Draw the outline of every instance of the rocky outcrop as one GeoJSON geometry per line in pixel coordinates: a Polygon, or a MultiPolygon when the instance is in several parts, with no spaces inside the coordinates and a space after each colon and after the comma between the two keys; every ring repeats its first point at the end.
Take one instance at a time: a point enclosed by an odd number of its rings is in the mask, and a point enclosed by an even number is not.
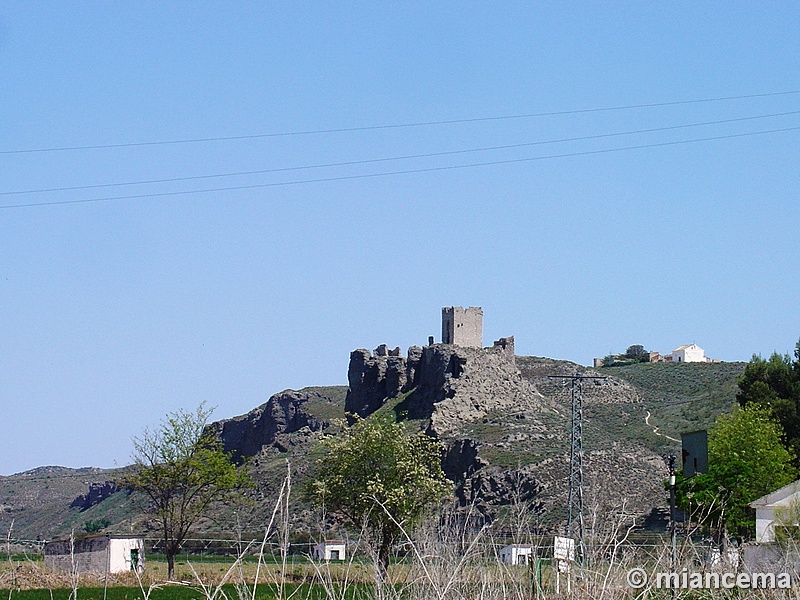
{"type": "Polygon", "coordinates": [[[538,512],[542,507],[538,497],[542,490],[542,486],[529,469],[524,468],[504,470],[498,467],[490,467],[482,470],[473,477],[466,481],[464,485],[457,487],[456,492],[460,505],[474,507],[486,518],[491,521],[501,507],[517,504],[526,506],[528,511],[538,512]]]}
{"type": "Polygon", "coordinates": [[[264,404],[244,415],[212,423],[209,427],[222,442],[224,450],[233,454],[236,459],[255,456],[267,447],[283,452],[302,441],[312,432],[318,432],[329,426],[329,422],[316,417],[304,409],[304,405],[311,400],[326,400],[319,392],[287,390],[274,395],[264,404]]]}
{"type": "Polygon", "coordinates": [[[481,419],[491,411],[504,410],[537,402],[541,397],[535,389],[522,378],[514,363],[502,347],[483,349],[465,348],[454,346],[435,345],[424,348],[420,369],[419,383],[408,400],[409,414],[421,418],[430,418],[430,429],[439,436],[446,437],[453,436],[463,423],[481,419]]]}
{"type": "MultiPolygon", "coordinates": [[[[532,357],[514,357],[514,338],[502,338],[489,348],[471,348],[435,343],[422,348],[412,347],[405,359],[380,347],[373,352],[358,350],[351,354],[347,410],[366,417],[392,399],[401,399],[394,411],[425,423],[428,433],[445,442],[442,464],[445,473],[455,484],[459,505],[474,507],[490,521],[502,506],[518,503],[545,510],[554,522],[561,518],[568,486],[570,386],[552,376],[581,374],[600,375],[571,362],[532,357]]],[[[633,408],[602,413],[604,419],[623,410],[635,421],[641,398],[634,387],[616,378],[587,380],[583,384],[584,404],[590,416],[586,423],[585,487],[587,504],[617,509],[613,502],[625,499],[625,510],[644,513],[650,510],[652,499],[660,497],[660,459],[653,453],[635,445],[616,444],[602,449],[594,447],[593,407],[629,406],[633,408]]]]}
{"type": "Polygon", "coordinates": [[[410,347],[407,358],[401,357],[396,349],[390,356],[382,345],[372,353],[364,349],[351,352],[348,374],[349,387],[345,407],[347,412],[364,417],[374,412],[388,400],[412,392],[396,409],[413,419],[427,419],[430,423],[430,432],[445,437],[452,436],[460,423],[478,419],[492,410],[500,410],[542,399],[534,387],[522,378],[515,365],[513,337],[500,339],[490,348],[471,348],[442,344],[433,344],[422,348],[410,347]]]}
{"type": "Polygon", "coordinates": [[[347,413],[367,416],[382,406],[386,399],[396,397],[403,393],[407,387],[408,380],[406,359],[399,355],[399,348],[390,355],[386,350],[386,346],[382,345],[376,349],[374,355],[365,349],[359,349],[351,352],[348,373],[349,388],[345,404],[345,409],[347,413]]]}
{"type": "Polygon", "coordinates": [[[78,508],[81,512],[89,508],[96,505],[121,489],[115,481],[106,481],[104,482],[94,482],[90,484],[87,493],[77,496],[70,505],[70,508],[78,508]]]}
{"type": "Polygon", "coordinates": [[[515,364],[514,338],[500,338],[490,348],[475,348],[446,344],[431,344],[422,348],[412,346],[404,359],[398,349],[389,352],[383,344],[372,352],[360,348],[351,353],[348,374],[349,385],[345,406],[346,412],[365,417],[382,407],[388,400],[404,398],[395,407],[396,412],[409,418],[425,422],[428,433],[442,440],[445,444],[442,467],[447,477],[456,484],[456,494],[462,506],[474,506],[489,519],[494,513],[493,507],[516,501],[530,502],[541,487],[529,473],[492,467],[480,455],[480,443],[463,435],[465,426],[471,423],[481,423],[488,414],[523,410],[536,411],[543,399],[534,386],[524,379],[515,364]]]}
{"type": "Polygon", "coordinates": [[[478,445],[474,440],[468,439],[455,439],[446,442],[442,460],[442,468],[446,476],[456,484],[461,485],[477,471],[486,465],[485,461],[480,458],[478,445]]]}

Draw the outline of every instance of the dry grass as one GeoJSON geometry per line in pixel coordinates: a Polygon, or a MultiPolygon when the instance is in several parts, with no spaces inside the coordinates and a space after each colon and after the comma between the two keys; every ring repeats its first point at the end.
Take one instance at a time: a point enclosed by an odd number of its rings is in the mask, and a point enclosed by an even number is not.
{"type": "MultiPolygon", "coordinates": [[[[520,523],[502,523],[503,538],[496,537],[493,528],[475,526],[478,520],[458,510],[436,515],[415,530],[404,528],[404,561],[391,565],[385,583],[377,575],[375,549],[366,530],[349,547],[350,556],[359,556],[359,561],[328,562],[315,561],[293,564],[288,554],[279,554],[277,562],[264,551],[271,544],[288,549],[289,498],[292,490],[289,471],[279,494],[260,545],[246,544],[237,558],[222,563],[178,561],[176,575],[180,582],[166,582],[166,563],[150,561],[141,577],[134,572],[105,576],[48,572],[39,559],[4,561],[0,567],[0,588],[11,590],[42,589],[69,589],[74,599],[79,598],[81,587],[135,587],[143,600],[149,600],[152,590],[181,583],[190,586],[201,600],[255,600],[258,587],[266,588],[278,599],[383,600],[517,600],[560,598],[596,600],[637,600],[682,597],[721,599],[734,596],[769,599],[798,598],[796,590],[679,590],[675,593],[651,586],[633,590],[626,578],[631,568],[643,568],[653,581],[653,573],[670,571],[672,557],[668,543],[647,548],[630,543],[634,523],[623,507],[611,514],[595,512],[587,518],[586,552],[580,564],[573,565],[570,574],[559,573],[552,563],[536,562],[544,568],[500,564],[497,553],[511,531],[516,543],[529,543],[533,540],[522,509],[509,513],[520,523]]],[[[705,548],[684,541],[679,549],[676,570],[693,572],[712,569],[705,560],[705,548]]],[[[721,570],[739,571],[738,565],[717,567],[721,570]]],[[[548,549],[540,548],[540,558],[548,549]]]]}

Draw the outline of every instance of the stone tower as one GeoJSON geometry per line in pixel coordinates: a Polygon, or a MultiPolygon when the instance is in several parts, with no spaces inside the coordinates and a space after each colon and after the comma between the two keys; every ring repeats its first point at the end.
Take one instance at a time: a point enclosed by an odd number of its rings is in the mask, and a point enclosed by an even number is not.
{"type": "Polygon", "coordinates": [[[482,327],[483,313],[481,307],[472,307],[464,308],[459,307],[442,307],[442,343],[465,347],[482,348],[482,327]]]}

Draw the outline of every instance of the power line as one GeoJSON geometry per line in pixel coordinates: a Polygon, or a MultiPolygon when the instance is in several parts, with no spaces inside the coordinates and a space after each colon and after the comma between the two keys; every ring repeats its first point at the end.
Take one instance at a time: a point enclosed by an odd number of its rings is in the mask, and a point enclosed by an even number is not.
{"type": "Polygon", "coordinates": [[[800,110],[785,112],[751,116],[720,120],[609,133],[539,141],[428,153],[308,165],[214,174],[110,183],[10,191],[0,191],[0,196],[71,191],[163,183],[171,183],[230,177],[257,175],[346,166],[351,166],[425,158],[430,158],[491,151],[512,149],[578,141],[583,141],[691,128],[795,115],[800,114],[800,110]]]}
{"type": "Polygon", "coordinates": [[[675,101],[617,106],[510,115],[416,122],[408,123],[307,130],[233,136],[226,136],[109,144],[83,145],[27,149],[0,150],[0,155],[26,154],[71,151],[124,148],[226,141],[236,141],[271,138],[315,135],[421,127],[535,118],[616,111],[707,103],[725,101],[794,95],[800,94],[800,90],[778,92],[675,101]]]}
{"type": "Polygon", "coordinates": [[[799,126],[776,129],[674,141],[638,145],[531,157],[455,165],[432,167],[364,174],[335,176],[282,182],[272,182],[268,183],[166,192],[159,192],[95,198],[24,203],[7,205],[0,205],[0,209],[7,209],[76,204],[137,199],[160,198],[183,195],[268,188],[374,178],[399,175],[416,174],[529,162],[562,158],[596,155],[633,150],[647,149],[754,136],[794,131],[800,130],[799,126]]]}

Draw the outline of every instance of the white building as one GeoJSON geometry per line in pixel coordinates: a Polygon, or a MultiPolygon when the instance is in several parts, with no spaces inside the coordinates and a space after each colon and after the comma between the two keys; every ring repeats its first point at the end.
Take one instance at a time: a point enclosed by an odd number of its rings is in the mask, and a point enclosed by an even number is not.
{"type": "Polygon", "coordinates": [[[502,548],[499,552],[499,559],[502,564],[529,564],[533,555],[533,546],[529,545],[512,544],[502,548]]]}
{"type": "Polygon", "coordinates": [[[708,362],[708,359],[705,357],[704,350],[695,344],[690,344],[686,345],[683,345],[673,350],[671,354],[672,362],[708,362]]]}
{"type": "Polygon", "coordinates": [[[330,540],[316,544],[313,549],[313,558],[317,560],[331,561],[332,560],[346,560],[346,543],[342,540],[330,540]]]}
{"type": "Polygon", "coordinates": [[[800,506],[800,479],[750,503],[750,507],[756,509],[756,543],[763,543],[776,542],[774,527],[777,522],[784,526],[791,525],[798,526],[797,519],[800,506]]]}
{"type": "Polygon", "coordinates": [[[100,535],[81,539],[52,541],[45,544],[44,555],[45,567],[50,570],[83,573],[95,573],[99,574],[118,573],[136,570],[140,572],[144,571],[144,539],[140,537],[100,535]]]}

